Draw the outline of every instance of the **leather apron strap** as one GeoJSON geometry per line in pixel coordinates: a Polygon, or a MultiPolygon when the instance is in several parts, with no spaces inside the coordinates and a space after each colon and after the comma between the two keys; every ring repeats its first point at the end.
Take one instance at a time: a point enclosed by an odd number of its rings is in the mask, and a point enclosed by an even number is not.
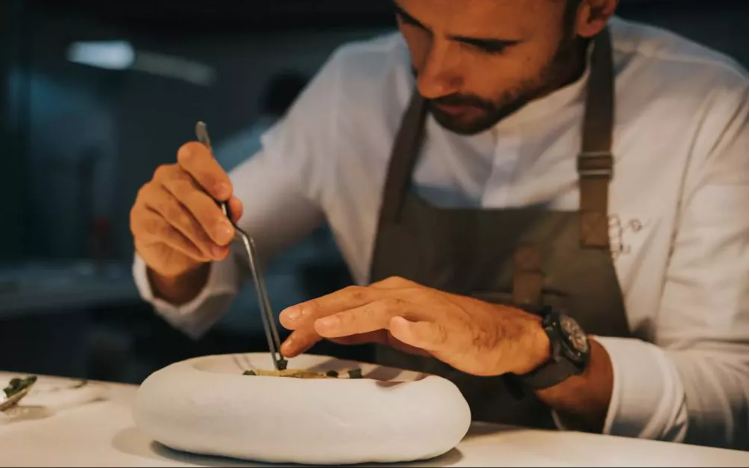
{"type": "MultiPolygon", "coordinates": [[[[611,152],[614,98],[612,54],[609,29],[605,28],[595,39],[590,75],[587,85],[587,95],[582,135],[582,149],[577,161],[580,188],[579,229],[580,244],[584,248],[609,249],[608,208],[608,190],[613,171],[613,158],[611,152]]],[[[540,254],[536,245],[519,245],[515,251],[512,295],[514,304],[521,307],[535,309],[541,305],[541,297],[544,281],[544,273],[540,269],[540,254]]]]}
{"type": "Polygon", "coordinates": [[[409,189],[412,174],[423,142],[425,130],[425,116],[427,108],[425,101],[418,92],[414,92],[407,109],[403,116],[399,131],[394,143],[384,186],[381,209],[379,217],[379,226],[384,226],[398,222],[400,217],[405,196],[409,189]]]}
{"type": "Polygon", "coordinates": [[[613,175],[613,156],[611,152],[613,122],[614,118],[614,77],[610,31],[607,27],[595,39],[595,45],[592,55],[591,75],[588,81],[585,114],[582,135],[582,148],[577,162],[580,190],[580,240],[582,247],[609,249],[608,218],[608,188],[613,175]]]}

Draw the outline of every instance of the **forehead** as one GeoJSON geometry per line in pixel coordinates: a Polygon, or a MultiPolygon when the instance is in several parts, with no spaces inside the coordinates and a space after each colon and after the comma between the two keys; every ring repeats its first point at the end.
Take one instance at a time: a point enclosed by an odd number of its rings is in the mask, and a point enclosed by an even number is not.
{"type": "Polygon", "coordinates": [[[564,12],[565,0],[395,0],[395,4],[415,18],[430,29],[442,34],[487,37],[496,37],[506,35],[527,36],[550,27],[550,25],[560,21],[564,12]]]}

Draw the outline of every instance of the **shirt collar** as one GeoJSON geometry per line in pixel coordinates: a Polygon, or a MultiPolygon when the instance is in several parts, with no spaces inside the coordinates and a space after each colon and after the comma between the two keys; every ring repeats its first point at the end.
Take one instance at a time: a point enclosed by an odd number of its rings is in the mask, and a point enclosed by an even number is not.
{"type": "Polygon", "coordinates": [[[588,45],[586,52],[587,56],[585,69],[581,76],[576,80],[540,98],[532,100],[516,111],[497,123],[493,130],[498,130],[552,115],[556,115],[559,111],[573,103],[581,102],[585,96],[586,87],[591,71],[591,56],[594,44],[592,40],[588,45]]]}

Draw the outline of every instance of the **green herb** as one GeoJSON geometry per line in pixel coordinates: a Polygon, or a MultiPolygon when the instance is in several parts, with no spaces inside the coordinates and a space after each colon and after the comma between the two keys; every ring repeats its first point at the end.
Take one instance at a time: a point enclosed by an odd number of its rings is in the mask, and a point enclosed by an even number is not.
{"type": "Polygon", "coordinates": [[[337,373],[339,372],[332,370],[330,370],[326,372],[326,376],[332,378],[337,378],[339,374],[337,373]]]}
{"type": "Polygon", "coordinates": [[[362,378],[362,370],[358,368],[356,368],[348,371],[349,378],[353,379],[357,379],[362,378]]]}
{"type": "Polygon", "coordinates": [[[3,389],[4,393],[5,393],[7,398],[19,393],[32,385],[36,382],[38,376],[31,376],[24,378],[13,378],[10,382],[8,386],[3,389]]]}
{"type": "Polygon", "coordinates": [[[243,376],[244,375],[256,376],[257,374],[252,370],[247,370],[243,372],[243,376]]]}

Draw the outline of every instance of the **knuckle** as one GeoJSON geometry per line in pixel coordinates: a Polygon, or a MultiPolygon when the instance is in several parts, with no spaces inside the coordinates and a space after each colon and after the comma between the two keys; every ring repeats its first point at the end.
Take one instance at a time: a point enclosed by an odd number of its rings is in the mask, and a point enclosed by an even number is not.
{"type": "Polygon", "coordinates": [[[168,225],[167,224],[163,224],[156,228],[156,230],[159,236],[163,239],[172,239],[173,237],[173,232],[172,228],[168,225]]]}
{"type": "Polygon", "coordinates": [[[153,176],[153,180],[161,180],[167,178],[173,170],[174,166],[170,164],[163,164],[156,167],[153,176]]]}
{"type": "Polygon", "coordinates": [[[164,214],[167,219],[172,222],[179,224],[185,224],[183,223],[185,215],[180,207],[175,203],[167,203],[164,209],[164,214]]]}
{"type": "Polygon", "coordinates": [[[377,302],[378,306],[378,310],[382,313],[389,315],[397,313],[403,310],[406,303],[403,299],[397,298],[388,298],[377,302]]]}
{"type": "Polygon", "coordinates": [[[304,309],[309,313],[314,316],[317,316],[318,313],[321,309],[320,305],[319,300],[315,299],[307,302],[303,304],[304,309]]]}
{"type": "Polygon", "coordinates": [[[171,185],[172,192],[176,197],[182,201],[188,201],[188,198],[196,191],[192,184],[188,181],[184,179],[179,179],[174,181],[171,185]]]}
{"type": "Polygon", "coordinates": [[[390,276],[384,281],[391,285],[398,286],[406,283],[408,281],[402,277],[398,276],[390,276]]]}
{"type": "Polygon", "coordinates": [[[190,216],[180,210],[180,213],[175,216],[175,220],[176,224],[180,225],[190,233],[195,234],[196,230],[194,225],[190,216]]]}
{"type": "Polygon", "coordinates": [[[180,146],[177,152],[177,160],[180,165],[190,164],[195,161],[199,159],[205,150],[205,147],[200,143],[196,141],[190,141],[180,146]]]}
{"type": "Polygon", "coordinates": [[[365,299],[367,292],[366,294],[367,288],[360,286],[347,286],[344,291],[347,297],[351,300],[355,301],[359,301],[365,299]]]}
{"type": "Polygon", "coordinates": [[[146,219],[141,222],[141,227],[145,235],[153,237],[156,237],[158,233],[159,222],[158,219],[150,218],[151,219],[146,219]]]}

